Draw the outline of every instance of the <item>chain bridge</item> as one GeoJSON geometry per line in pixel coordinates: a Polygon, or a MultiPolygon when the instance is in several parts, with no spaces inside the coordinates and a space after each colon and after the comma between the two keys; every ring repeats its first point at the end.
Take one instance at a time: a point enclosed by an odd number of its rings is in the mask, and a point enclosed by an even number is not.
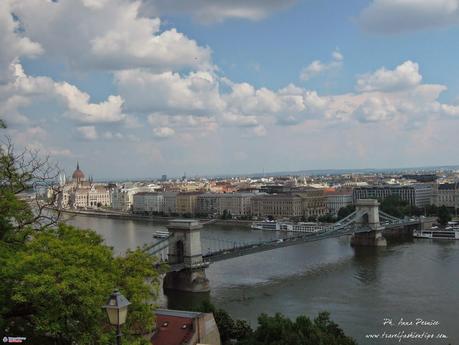
{"type": "Polygon", "coordinates": [[[160,260],[169,263],[169,271],[166,275],[164,282],[164,289],[196,292],[209,291],[209,285],[204,270],[212,263],[237,257],[294,245],[301,243],[317,241],[328,238],[352,235],[351,246],[386,246],[386,240],[382,235],[382,230],[420,227],[429,226],[423,218],[400,219],[379,211],[379,204],[377,200],[367,199],[357,201],[356,210],[345,218],[333,224],[318,231],[292,234],[282,239],[264,240],[248,242],[241,242],[213,237],[202,237],[207,242],[212,244],[207,252],[202,251],[201,234],[202,224],[195,220],[173,220],[168,224],[169,236],[145,248],[149,254],[158,256],[160,260]]]}

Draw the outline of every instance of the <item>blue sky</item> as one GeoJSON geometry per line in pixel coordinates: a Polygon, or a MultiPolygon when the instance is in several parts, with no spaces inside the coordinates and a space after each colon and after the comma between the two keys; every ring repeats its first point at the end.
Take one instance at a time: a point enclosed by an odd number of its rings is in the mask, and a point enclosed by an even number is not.
{"type": "Polygon", "coordinates": [[[49,155],[69,174],[78,159],[84,171],[98,178],[157,177],[161,175],[198,175],[331,168],[376,168],[458,164],[459,84],[457,77],[459,54],[458,46],[459,0],[352,0],[348,1],[288,0],[189,0],[62,0],[45,2],[33,0],[5,0],[0,5],[0,87],[0,115],[8,124],[8,132],[18,147],[27,146],[49,155]]]}

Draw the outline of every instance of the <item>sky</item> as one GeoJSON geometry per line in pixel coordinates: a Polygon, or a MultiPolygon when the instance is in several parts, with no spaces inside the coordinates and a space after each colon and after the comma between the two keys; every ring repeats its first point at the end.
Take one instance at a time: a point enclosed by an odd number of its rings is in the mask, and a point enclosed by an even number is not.
{"type": "Polygon", "coordinates": [[[73,0],[0,0],[0,117],[9,125],[2,135],[10,136],[18,149],[26,147],[49,156],[71,175],[78,160],[82,170],[97,179],[152,178],[162,176],[190,176],[318,169],[389,168],[459,164],[459,0],[73,0]]]}

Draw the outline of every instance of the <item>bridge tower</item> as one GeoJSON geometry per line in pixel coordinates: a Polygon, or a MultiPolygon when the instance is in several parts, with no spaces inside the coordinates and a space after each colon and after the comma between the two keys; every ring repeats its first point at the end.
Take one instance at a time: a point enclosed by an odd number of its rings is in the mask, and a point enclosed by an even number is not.
{"type": "Polygon", "coordinates": [[[356,201],[356,210],[358,217],[355,224],[357,228],[367,228],[369,231],[357,232],[354,233],[351,239],[351,246],[387,246],[387,241],[382,235],[383,226],[381,226],[379,218],[379,202],[374,199],[361,199],[356,201]]]}
{"type": "Polygon", "coordinates": [[[192,292],[206,292],[210,291],[209,282],[205,274],[205,269],[209,264],[203,261],[201,246],[200,231],[203,227],[198,220],[171,220],[167,227],[169,231],[172,235],[169,239],[169,247],[168,262],[172,270],[167,273],[164,279],[163,286],[165,293],[169,290],[192,292]]]}

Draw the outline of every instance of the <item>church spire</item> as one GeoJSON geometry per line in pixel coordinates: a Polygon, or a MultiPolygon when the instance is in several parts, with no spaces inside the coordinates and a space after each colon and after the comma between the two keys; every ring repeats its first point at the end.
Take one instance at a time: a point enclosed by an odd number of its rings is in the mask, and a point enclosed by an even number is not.
{"type": "Polygon", "coordinates": [[[77,161],[77,165],[76,169],[79,170],[79,161],[77,161]]]}

